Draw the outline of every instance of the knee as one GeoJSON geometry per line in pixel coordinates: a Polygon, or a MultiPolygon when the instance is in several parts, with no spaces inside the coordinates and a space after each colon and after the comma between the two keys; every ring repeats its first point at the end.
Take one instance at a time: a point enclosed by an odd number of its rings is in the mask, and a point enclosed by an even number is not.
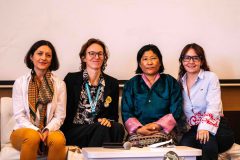
{"type": "Polygon", "coordinates": [[[61,146],[65,146],[66,144],[66,140],[63,133],[60,131],[56,131],[54,132],[49,132],[49,134],[47,140],[48,145],[61,146]]]}
{"type": "Polygon", "coordinates": [[[95,125],[98,131],[99,130],[104,131],[108,131],[109,127],[101,125],[100,123],[95,123],[95,125]]]}
{"type": "Polygon", "coordinates": [[[195,143],[195,140],[191,139],[191,137],[189,137],[183,136],[179,143],[179,145],[184,146],[188,146],[193,147],[195,143]]]}
{"type": "Polygon", "coordinates": [[[24,139],[23,143],[27,143],[27,145],[34,146],[36,145],[37,147],[40,142],[40,137],[39,132],[32,129],[30,129],[26,132],[25,133],[24,139]]]}
{"type": "Polygon", "coordinates": [[[113,122],[112,125],[114,128],[122,130],[124,129],[123,125],[117,122],[113,122]]]}
{"type": "Polygon", "coordinates": [[[124,132],[124,128],[123,125],[117,122],[113,122],[112,124],[112,128],[115,130],[117,130],[115,131],[121,134],[124,134],[125,130],[124,132]]]}
{"type": "Polygon", "coordinates": [[[216,143],[208,142],[202,145],[202,149],[204,152],[209,154],[209,155],[213,154],[217,154],[218,152],[218,147],[216,143]]]}

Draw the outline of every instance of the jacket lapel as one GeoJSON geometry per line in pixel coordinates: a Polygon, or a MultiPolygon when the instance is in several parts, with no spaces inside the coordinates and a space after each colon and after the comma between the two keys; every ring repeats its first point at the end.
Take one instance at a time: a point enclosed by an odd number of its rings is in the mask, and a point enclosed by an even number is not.
{"type": "Polygon", "coordinates": [[[78,104],[80,96],[80,93],[83,81],[83,72],[79,72],[75,78],[74,83],[73,81],[74,85],[73,89],[74,95],[74,106],[75,106],[74,110],[76,111],[78,104]]]}
{"type": "Polygon", "coordinates": [[[110,95],[110,90],[111,92],[110,86],[110,82],[108,78],[106,77],[104,73],[103,74],[105,82],[104,93],[103,98],[104,96],[104,100],[103,103],[105,102],[107,96],[110,95]]]}

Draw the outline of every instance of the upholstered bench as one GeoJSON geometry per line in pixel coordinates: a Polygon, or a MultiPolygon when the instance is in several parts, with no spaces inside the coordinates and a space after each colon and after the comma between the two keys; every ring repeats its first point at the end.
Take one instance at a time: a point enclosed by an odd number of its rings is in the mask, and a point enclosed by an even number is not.
{"type": "MultiPolygon", "coordinates": [[[[15,125],[15,120],[13,116],[12,107],[12,98],[8,97],[4,97],[2,98],[1,99],[1,104],[0,102],[1,108],[1,156],[1,160],[16,160],[20,159],[20,152],[13,148],[10,142],[10,135],[13,129],[14,123],[15,125]]],[[[38,157],[38,160],[46,160],[46,157],[38,157]]]]}
{"type": "MultiPolygon", "coordinates": [[[[20,152],[12,147],[11,143],[10,142],[10,135],[13,129],[15,122],[15,120],[13,116],[12,105],[12,98],[8,97],[5,97],[1,98],[0,109],[1,107],[1,147],[0,160],[19,160],[20,158],[20,152]]],[[[40,156],[36,159],[39,160],[46,160],[47,158],[46,156],[42,156],[41,158],[40,156]]],[[[72,158],[68,160],[74,160],[72,158]]],[[[67,146],[66,149],[67,151],[67,146]]],[[[78,156],[79,157],[82,155],[78,156]]]]}
{"type": "MultiPolygon", "coordinates": [[[[16,160],[20,159],[20,152],[13,148],[10,142],[10,135],[13,129],[14,123],[15,125],[15,120],[13,116],[12,107],[12,98],[8,97],[2,97],[0,102],[1,114],[1,148],[0,159],[3,160],[16,160]]],[[[229,159],[236,160],[240,160],[240,145],[236,144],[234,144],[231,149],[221,154],[219,154],[219,160],[225,160],[229,159]]],[[[38,157],[38,160],[46,160],[46,157],[38,157]]],[[[121,110],[119,106],[119,117],[122,117],[121,116],[121,110]]],[[[119,100],[119,104],[121,101],[121,97],[119,100]]],[[[122,123],[121,118],[120,118],[120,122],[122,123]]]]}

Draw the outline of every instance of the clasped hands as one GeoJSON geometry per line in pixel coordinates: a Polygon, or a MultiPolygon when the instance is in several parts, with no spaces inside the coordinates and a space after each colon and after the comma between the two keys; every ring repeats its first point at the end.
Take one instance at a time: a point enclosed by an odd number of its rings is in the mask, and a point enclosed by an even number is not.
{"type": "Polygon", "coordinates": [[[49,131],[48,129],[45,129],[43,132],[39,131],[38,132],[40,136],[41,141],[45,143],[46,139],[48,135],[49,131]]]}
{"type": "Polygon", "coordinates": [[[147,124],[137,129],[136,132],[138,134],[143,135],[145,136],[154,134],[159,132],[161,128],[158,124],[154,123],[151,123],[147,124]]]}
{"type": "MultiPolygon", "coordinates": [[[[44,145],[46,145],[46,140],[48,136],[49,132],[49,130],[48,129],[44,129],[43,131],[38,130],[39,135],[41,140],[44,145]]],[[[44,154],[39,147],[38,154],[40,155],[44,154]]]]}

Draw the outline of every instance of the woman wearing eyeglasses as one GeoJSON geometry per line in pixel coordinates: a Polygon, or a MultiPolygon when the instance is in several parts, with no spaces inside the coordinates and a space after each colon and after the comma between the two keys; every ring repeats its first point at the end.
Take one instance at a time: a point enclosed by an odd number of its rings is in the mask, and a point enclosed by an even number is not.
{"type": "Polygon", "coordinates": [[[63,125],[62,129],[66,137],[68,145],[76,145],[80,147],[94,147],[101,146],[105,142],[122,142],[124,134],[124,129],[122,125],[118,121],[118,112],[119,90],[118,80],[108,75],[103,72],[106,66],[106,63],[108,59],[108,52],[106,47],[104,43],[97,39],[90,39],[83,45],[79,54],[81,61],[81,71],[74,73],[68,73],[64,80],[66,84],[67,88],[67,113],[65,121],[63,125]]]}
{"type": "Polygon", "coordinates": [[[184,104],[183,109],[187,119],[187,121],[191,128],[183,137],[180,143],[182,145],[189,146],[202,149],[202,157],[199,159],[210,160],[217,160],[218,154],[219,152],[223,152],[231,147],[233,143],[233,137],[225,137],[229,139],[223,144],[219,145],[216,136],[218,130],[221,117],[223,112],[222,107],[220,86],[218,77],[214,73],[210,71],[205,55],[203,48],[197,44],[193,43],[185,46],[182,51],[179,60],[180,64],[179,73],[179,81],[182,86],[182,91],[184,100],[184,104]]]}

